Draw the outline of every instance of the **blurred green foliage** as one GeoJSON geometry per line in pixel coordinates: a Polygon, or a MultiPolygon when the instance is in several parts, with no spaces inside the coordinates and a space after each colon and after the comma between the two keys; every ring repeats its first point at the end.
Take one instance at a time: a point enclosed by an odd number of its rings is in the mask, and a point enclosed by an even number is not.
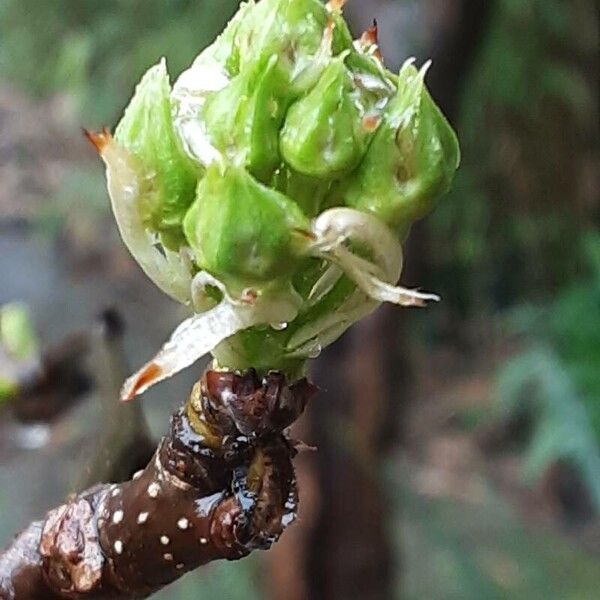
{"type": "Polygon", "coordinates": [[[35,360],[39,351],[39,343],[28,307],[21,303],[15,302],[0,306],[0,404],[12,398],[16,394],[18,387],[16,372],[20,363],[35,360]]]}
{"type": "Polygon", "coordinates": [[[17,360],[27,360],[36,356],[39,350],[39,342],[36,334],[34,328],[29,310],[24,304],[15,302],[0,307],[0,343],[5,351],[12,357],[17,360]]]}
{"type": "Polygon", "coordinates": [[[593,173],[598,155],[598,115],[596,82],[597,52],[596,3],[591,0],[497,0],[493,5],[489,27],[464,87],[457,123],[464,158],[450,197],[428,220],[432,259],[441,289],[455,290],[453,297],[446,292],[445,299],[464,312],[490,312],[523,299],[539,299],[579,277],[584,259],[578,241],[582,227],[590,226],[600,213],[593,173]]]}
{"type": "Polygon", "coordinates": [[[15,396],[17,389],[14,383],[5,379],[0,375],[0,405],[15,396]]]}
{"type": "Polygon", "coordinates": [[[54,0],[3,0],[0,4],[0,76],[21,85],[29,92],[41,95],[59,91],[71,94],[88,122],[103,124],[115,122],[131,93],[132,87],[146,70],[162,56],[166,56],[171,74],[176,74],[189,65],[200,49],[207,45],[223,27],[238,5],[237,0],[221,0],[217,3],[207,0],[54,0]]]}
{"type": "Polygon", "coordinates": [[[524,527],[521,518],[509,501],[492,486],[485,488],[485,501],[472,501],[466,511],[464,503],[450,498],[437,498],[418,493],[406,483],[416,467],[409,463],[398,478],[396,464],[389,484],[402,487],[389,497],[399,505],[403,518],[392,525],[396,531],[395,540],[402,540],[402,588],[397,597],[406,600],[575,600],[587,600],[595,597],[600,581],[597,558],[555,532],[534,530],[530,527],[524,527]]]}
{"type": "Polygon", "coordinates": [[[593,233],[583,239],[589,274],[584,280],[568,287],[546,306],[539,308],[530,307],[518,310],[512,318],[513,329],[526,336],[528,342],[526,350],[509,360],[499,373],[498,388],[500,407],[505,414],[514,414],[526,409],[533,417],[534,431],[528,447],[525,468],[528,479],[535,479],[544,473],[547,467],[559,460],[564,460],[577,467],[588,485],[598,509],[600,509],[600,363],[600,234],[593,233]]]}
{"type": "Polygon", "coordinates": [[[231,562],[225,561],[220,561],[210,564],[196,572],[190,574],[152,597],[155,600],[261,600],[264,596],[260,593],[261,585],[261,573],[259,557],[253,555],[243,560],[231,562]]]}
{"type": "Polygon", "coordinates": [[[580,472],[592,495],[595,506],[600,510],[600,454],[597,441],[597,434],[591,426],[593,413],[599,411],[593,405],[598,403],[596,397],[592,403],[578,392],[568,368],[550,348],[541,346],[526,351],[509,361],[500,372],[498,388],[502,412],[508,414],[514,414],[526,410],[532,414],[533,432],[527,447],[524,468],[525,477],[529,481],[536,481],[553,465],[560,461],[572,465],[580,472]]]}
{"type": "Polygon", "coordinates": [[[553,461],[566,460],[580,469],[600,509],[600,346],[600,236],[589,232],[597,231],[600,210],[593,172],[598,160],[597,52],[596,3],[590,0],[497,0],[493,5],[488,28],[463,90],[457,123],[464,158],[448,202],[443,203],[427,222],[436,286],[445,291],[445,300],[458,314],[491,316],[499,309],[511,308],[510,330],[526,335],[525,350],[507,363],[499,372],[498,391],[505,414],[528,409],[533,416],[534,432],[526,451],[525,475],[536,479],[553,461]]]}

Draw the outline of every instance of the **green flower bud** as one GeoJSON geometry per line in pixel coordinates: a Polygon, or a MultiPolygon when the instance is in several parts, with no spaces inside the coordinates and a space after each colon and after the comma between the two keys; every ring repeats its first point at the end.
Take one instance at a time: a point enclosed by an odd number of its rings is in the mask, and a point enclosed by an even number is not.
{"type": "Polygon", "coordinates": [[[237,32],[237,44],[239,51],[241,71],[274,55],[285,61],[292,82],[309,67],[314,57],[322,46],[323,37],[329,21],[329,17],[326,7],[318,0],[263,0],[248,10],[237,32]]]}
{"type": "Polygon", "coordinates": [[[365,127],[362,120],[361,107],[357,100],[351,74],[341,58],[333,61],[325,70],[316,85],[309,93],[290,108],[281,134],[280,147],[284,160],[300,173],[314,177],[333,179],[351,171],[357,166],[365,151],[371,130],[365,127]]]}
{"type": "Polygon", "coordinates": [[[286,165],[281,165],[275,173],[271,182],[273,187],[294,201],[301,209],[306,216],[311,217],[317,216],[328,193],[331,187],[331,182],[326,180],[315,178],[298,173],[293,169],[286,165]]]}
{"type": "Polygon", "coordinates": [[[272,56],[264,65],[261,61],[236,77],[224,88],[208,97],[201,113],[201,117],[212,145],[219,150],[229,162],[246,166],[252,174],[264,181],[268,181],[280,162],[279,151],[279,133],[289,100],[285,80],[279,67],[279,62],[276,56],[272,56]]]}
{"type": "Polygon", "coordinates": [[[218,166],[211,166],[198,186],[196,200],[184,219],[184,230],[190,246],[194,252],[198,266],[223,281],[233,295],[240,295],[244,288],[263,285],[277,279],[289,279],[299,263],[301,250],[300,237],[295,231],[308,229],[308,220],[297,206],[284,195],[261,184],[241,167],[228,167],[223,173],[218,166]]]}
{"type": "Polygon", "coordinates": [[[245,22],[250,12],[255,8],[255,4],[254,0],[247,2],[242,2],[237,12],[227,25],[225,29],[211,45],[204,49],[195,60],[191,68],[202,67],[208,65],[220,65],[230,77],[238,74],[240,69],[239,32],[241,24],[245,22]]]}
{"type": "Polygon", "coordinates": [[[390,99],[394,97],[397,91],[397,76],[386,69],[377,57],[365,54],[359,51],[351,51],[345,61],[348,68],[352,73],[354,81],[356,85],[360,90],[365,98],[365,101],[370,103],[374,107],[381,109],[385,107],[390,99]]]}
{"type": "Polygon", "coordinates": [[[113,140],[107,132],[90,136],[106,164],[113,209],[126,244],[145,271],[160,288],[197,311],[177,328],[162,350],[124,385],[123,398],[131,398],[211,351],[219,365],[228,368],[279,368],[297,377],[305,362],[384,301],[406,306],[422,306],[438,296],[397,286],[403,263],[401,241],[411,222],[428,212],[436,198],[448,189],[460,157],[455,135],[423,85],[425,69],[418,71],[407,61],[397,77],[384,67],[374,26],[354,43],[342,14],[344,0],[332,0],[326,5],[319,0],[264,0],[243,4],[222,35],[181,75],[171,92],[164,62],[151,69],[142,80],[113,140]],[[157,248],[156,232],[164,245],[157,248]]]}
{"type": "Polygon", "coordinates": [[[431,98],[423,82],[425,70],[417,71],[412,64],[405,64],[400,73],[397,94],[390,102],[385,113],[384,120],[374,138],[359,168],[352,175],[344,189],[345,204],[361,211],[373,213],[390,225],[402,229],[431,210],[435,200],[448,190],[460,159],[457,138],[451,127],[431,98]]]}
{"type": "Polygon", "coordinates": [[[140,199],[139,210],[144,224],[150,229],[160,234],[163,242],[167,247],[177,248],[183,240],[181,225],[184,216],[193,200],[197,177],[193,164],[184,154],[174,129],[171,113],[170,86],[165,63],[163,60],[144,75],[115,133],[115,140],[135,156],[143,172],[146,190],[140,199]]]}
{"type": "Polygon", "coordinates": [[[330,7],[330,16],[333,26],[333,42],[332,47],[334,55],[337,55],[349,50],[353,50],[353,40],[352,35],[341,11],[343,10],[330,7]]]}

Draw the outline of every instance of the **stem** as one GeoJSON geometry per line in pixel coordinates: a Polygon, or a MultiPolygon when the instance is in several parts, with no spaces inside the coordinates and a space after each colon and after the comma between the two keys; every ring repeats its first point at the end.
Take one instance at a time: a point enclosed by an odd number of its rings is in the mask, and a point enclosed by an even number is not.
{"type": "Polygon", "coordinates": [[[0,596],[1,600],[116,599],[145,598],[189,571],[217,559],[239,560],[256,548],[267,549],[294,519],[297,505],[296,480],[291,460],[297,451],[282,432],[300,415],[315,388],[304,379],[289,386],[281,374],[272,371],[260,380],[252,369],[242,375],[208,370],[195,386],[187,404],[172,415],[170,430],[160,443],[149,465],[131,480],[119,485],[103,484],[84,491],[49,513],[43,521],[32,523],[0,557],[0,596]]]}

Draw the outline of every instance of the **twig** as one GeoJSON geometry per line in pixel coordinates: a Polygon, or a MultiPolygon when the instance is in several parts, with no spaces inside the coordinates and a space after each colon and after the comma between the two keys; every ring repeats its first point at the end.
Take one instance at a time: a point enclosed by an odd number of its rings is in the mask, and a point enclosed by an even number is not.
{"type": "Polygon", "coordinates": [[[315,388],[304,379],[289,386],[281,374],[272,371],[260,380],[252,369],[243,375],[208,370],[194,388],[187,404],[173,415],[169,433],[160,443],[149,465],[130,481],[119,485],[100,485],[79,494],[63,505],[51,511],[43,521],[32,523],[0,557],[0,596],[1,600],[116,599],[144,598],[199,566],[218,559],[237,560],[257,548],[268,548],[295,518],[297,502],[296,482],[291,459],[295,453],[294,446],[282,432],[300,415],[315,388]]]}

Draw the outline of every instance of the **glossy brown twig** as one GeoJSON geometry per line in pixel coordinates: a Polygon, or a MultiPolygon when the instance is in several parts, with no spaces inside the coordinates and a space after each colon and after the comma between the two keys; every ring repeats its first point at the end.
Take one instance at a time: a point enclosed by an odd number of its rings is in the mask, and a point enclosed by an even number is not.
{"type": "Polygon", "coordinates": [[[153,458],[145,469],[123,484],[103,484],[82,492],[48,514],[44,520],[30,525],[0,557],[0,596],[1,600],[112,599],[144,598],[202,564],[219,559],[236,560],[259,548],[268,548],[295,518],[297,503],[296,481],[291,460],[296,451],[283,432],[301,413],[316,389],[304,379],[289,386],[281,374],[273,372],[260,378],[251,370],[242,375],[208,370],[195,386],[186,405],[173,415],[168,435],[161,441],[153,458]]]}

